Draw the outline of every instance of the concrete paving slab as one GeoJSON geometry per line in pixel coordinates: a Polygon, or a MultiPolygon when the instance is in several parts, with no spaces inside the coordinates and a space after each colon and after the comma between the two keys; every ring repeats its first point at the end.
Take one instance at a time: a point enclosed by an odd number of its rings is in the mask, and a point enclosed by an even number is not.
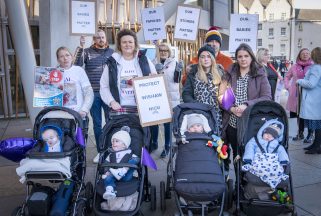
{"type": "Polygon", "coordinates": [[[8,125],[10,121],[8,120],[0,120],[0,129],[4,129],[7,128],[8,125]]]}
{"type": "Polygon", "coordinates": [[[317,183],[317,184],[308,185],[304,187],[296,188],[295,193],[295,203],[307,213],[311,215],[320,216],[321,214],[320,202],[321,198],[320,187],[321,189],[321,183],[317,183]]]}

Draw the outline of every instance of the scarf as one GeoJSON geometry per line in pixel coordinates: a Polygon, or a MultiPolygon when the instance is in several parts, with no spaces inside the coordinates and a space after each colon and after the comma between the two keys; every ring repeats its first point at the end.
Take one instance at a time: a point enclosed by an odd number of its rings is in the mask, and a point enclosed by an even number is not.
{"type": "Polygon", "coordinates": [[[297,76],[298,79],[303,79],[306,73],[309,68],[309,66],[313,64],[313,62],[310,58],[308,61],[297,60],[295,66],[294,64],[295,68],[295,69],[297,76]]]}

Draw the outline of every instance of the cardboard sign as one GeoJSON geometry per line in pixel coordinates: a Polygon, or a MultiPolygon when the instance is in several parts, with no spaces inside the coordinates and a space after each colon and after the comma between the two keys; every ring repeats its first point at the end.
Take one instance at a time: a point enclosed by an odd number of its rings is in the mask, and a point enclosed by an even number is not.
{"type": "Polygon", "coordinates": [[[241,43],[245,43],[249,45],[252,49],[254,51],[256,51],[257,39],[258,15],[256,14],[231,14],[230,34],[229,45],[229,51],[233,53],[234,53],[238,47],[241,43]]]}
{"type": "Polygon", "coordinates": [[[176,19],[174,36],[174,40],[179,40],[189,42],[195,42],[197,36],[198,30],[199,21],[201,8],[188,5],[178,5],[177,11],[176,14],[176,19]]]}
{"type": "Polygon", "coordinates": [[[97,21],[96,14],[96,1],[92,0],[86,1],[79,1],[71,0],[70,7],[70,34],[79,35],[94,35],[96,32],[96,25],[97,21]]]}
{"type": "Polygon", "coordinates": [[[164,8],[162,7],[159,7],[155,8],[148,8],[142,9],[142,14],[141,12],[142,18],[143,29],[145,41],[149,40],[154,41],[152,40],[166,39],[165,23],[164,14],[164,8]]]}
{"type": "Polygon", "coordinates": [[[169,100],[165,82],[164,75],[156,75],[152,76],[141,77],[133,79],[133,82],[136,100],[139,115],[141,124],[143,127],[161,124],[164,123],[171,122],[172,118],[172,109],[169,100]]]}

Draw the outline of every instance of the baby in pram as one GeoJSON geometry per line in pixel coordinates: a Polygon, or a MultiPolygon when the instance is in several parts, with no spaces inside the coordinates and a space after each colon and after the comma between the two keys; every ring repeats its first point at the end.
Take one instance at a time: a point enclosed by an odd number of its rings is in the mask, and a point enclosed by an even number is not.
{"type": "MultiPolygon", "coordinates": [[[[114,163],[126,163],[135,165],[139,163],[140,160],[139,157],[132,153],[132,151],[130,148],[131,138],[129,134],[130,128],[124,125],[121,130],[112,135],[111,141],[112,145],[112,149],[111,153],[107,156],[106,161],[114,163]]],[[[111,168],[102,176],[106,190],[104,194],[103,193],[103,198],[107,200],[113,199],[116,197],[116,193],[114,190],[115,186],[115,181],[129,181],[133,178],[134,169],[128,167],[116,168],[118,169],[111,168]]]]}
{"type": "Polygon", "coordinates": [[[249,172],[258,177],[264,182],[270,186],[273,191],[282,180],[286,180],[289,176],[284,173],[284,166],[289,165],[289,158],[287,153],[284,147],[280,143],[283,138],[284,125],[280,121],[273,119],[266,122],[259,130],[256,137],[251,138],[245,147],[245,152],[243,158],[243,162],[246,164],[242,166],[242,170],[249,172]]]}

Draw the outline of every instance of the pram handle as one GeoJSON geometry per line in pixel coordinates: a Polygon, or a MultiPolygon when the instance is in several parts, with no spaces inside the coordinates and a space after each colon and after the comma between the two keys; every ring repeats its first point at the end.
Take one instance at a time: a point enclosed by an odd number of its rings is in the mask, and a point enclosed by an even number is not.
{"type": "Polygon", "coordinates": [[[99,164],[99,168],[111,167],[122,168],[120,167],[125,167],[137,169],[139,168],[138,166],[134,164],[124,163],[104,163],[100,165],[99,164]]]}
{"type": "Polygon", "coordinates": [[[64,152],[36,152],[28,153],[26,156],[31,159],[46,159],[59,158],[63,158],[69,156],[71,156],[73,152],[73,149],[72,151],[64,152]]]}

